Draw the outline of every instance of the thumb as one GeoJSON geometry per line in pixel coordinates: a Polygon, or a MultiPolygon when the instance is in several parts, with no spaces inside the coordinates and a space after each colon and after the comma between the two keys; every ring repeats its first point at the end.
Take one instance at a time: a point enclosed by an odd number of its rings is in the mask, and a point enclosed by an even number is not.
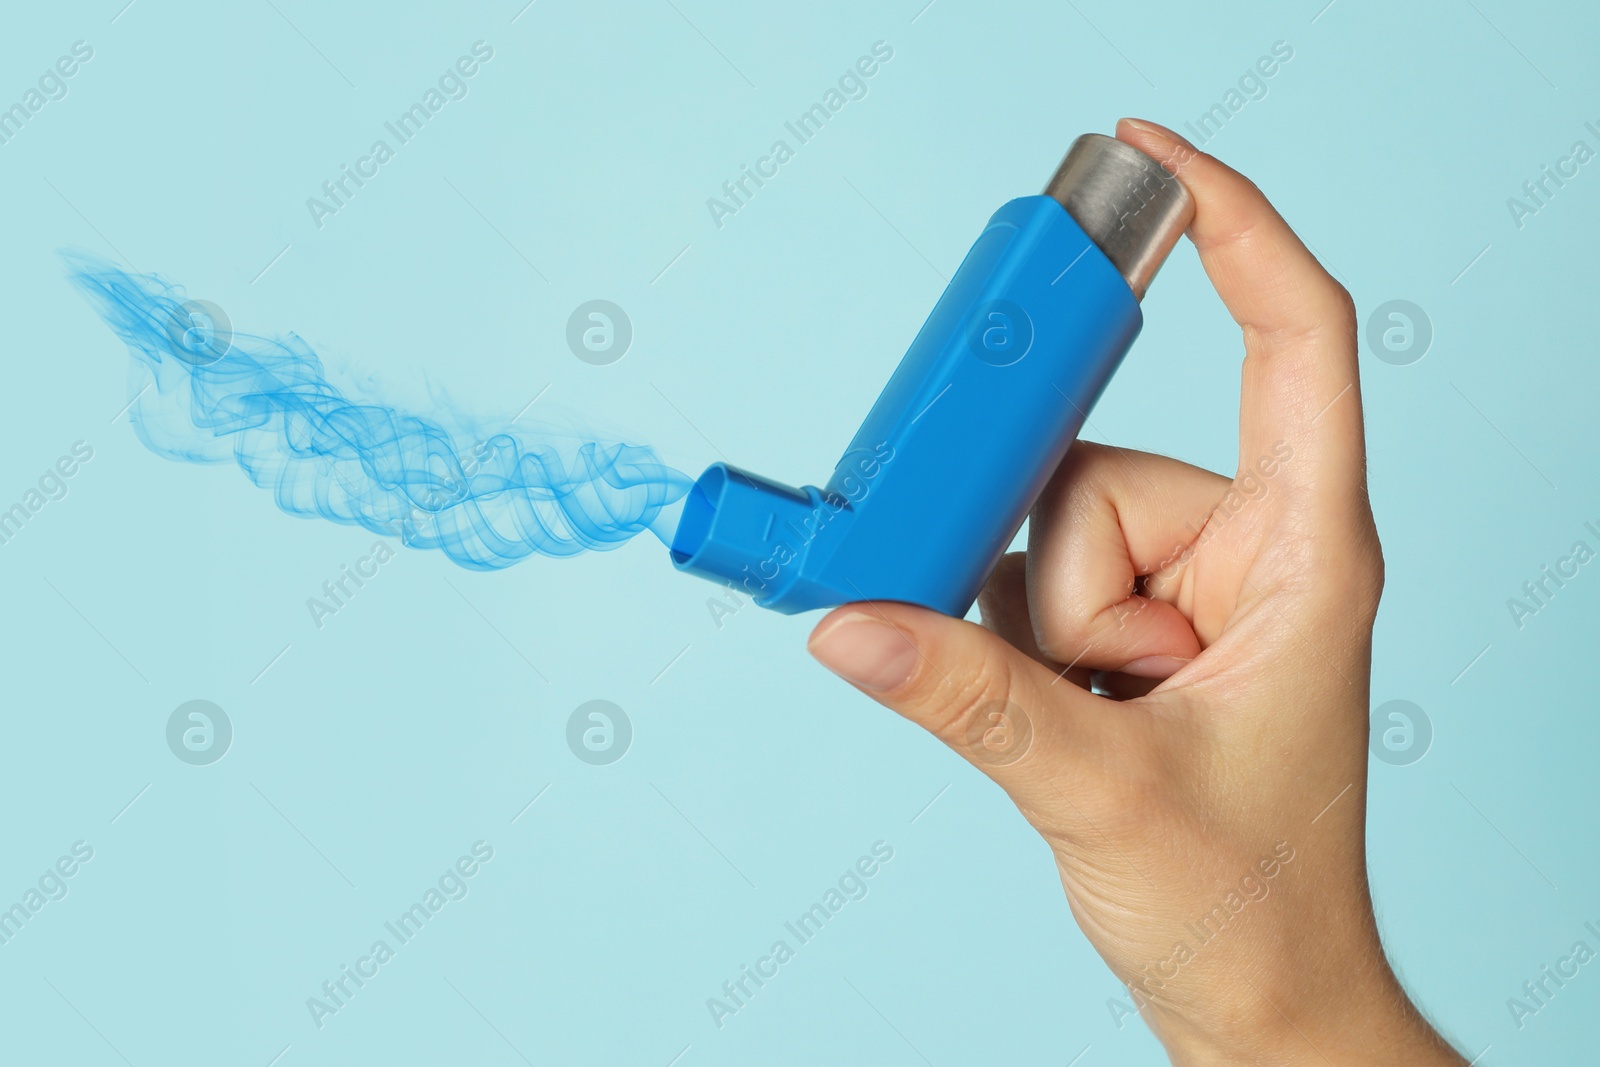
{"type": "Polygon", "coordinates": [[[1026,809],[1054,795],[1056,781],[1101,747],[1099,734],[1113,718],[1094,711],[1104,700],[1064,680],[984,627],[907,604],[886,602],[853,604],[835,610],[818,624],[807,645],[818,662],[877,701],[927,730],[988,775],[1026,809]]]}

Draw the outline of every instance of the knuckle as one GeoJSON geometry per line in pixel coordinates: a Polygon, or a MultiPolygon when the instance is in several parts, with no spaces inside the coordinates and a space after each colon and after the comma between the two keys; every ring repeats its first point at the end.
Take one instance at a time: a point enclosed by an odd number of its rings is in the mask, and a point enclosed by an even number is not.
{"type": "Polygon", "coordinates": [[[1364,617],[1369,619],[1376,616],[1385,581],[1385,565],[1380,542],[1375,534],[1362,540],[1354,567],[1354,598],[1364,617]]]}
{"type": "Polygon", "coordinates": [[[1328,540],[1322,543],[1308,542],[1300,548],[1298,565],[1292,568],[1283,587],[1286,591],[1302,595],[1319,604],[1331,615],[1345,619],[1360,627],[1369,629],[1377,613],[1384,584],[1384,564],[1381,546],[1375,533],[1369,528],[1354,536],[1328,540]]]}
{"type": "Polygon", "coordinates": [[[1074,659],[1082,652],[1087,640],[1086,636],[1075,628],[1067,629],[1057,625],[1046,626],[1036,621],[1034,629],[1035,641],[1041,652],[1047,659],[1060,663],[1067,663],[1074,659]]]}
{"type": "Polygon", "coordinates": [[[1346,287],[1335,280],[1329,275],[1331,309],[1330,318],[1342,332],[1354,336],[1357,331],[1357,308],[1352,296],[1346,287]]]}
{"type": "Polygon", "coordinates": [[[1103,495],[1105,490],[1102,479],[1108,449],[1096,443],[1079,440],[1073,443],[1058,467],[1055,476],[1050,479],[1040,499],[1045,502],[1045,511],[1061,511],[1069,515],[1080,513],[1089,503],[1103,495]]]}
{"type": "Polygon", "coordinates": [[[923,718],[935,735],[946,741],[966,729],[979,706],[998,699],[1003,701],[1009,694],[1009,671],[986,652],[981,659],[946,670],[924,670],[913,682],[920,690],[910,695],[912,701],[926,708],[928,713],[923,718]]]}
{"type": "Polygon", "coordinates": [[[1355,323],[1357,316],[1356,304],[1349,290],[1342,284],[1335,282],[1335,299],[1345,319],[1351,324],[1355,323]]]}
{"type": "Polygon", "coordinates": [[[1046,619],[1035,621],[1035,640],[1041,652],[1047,659],[1063,664],[1077,661],[1098,640],[1106,636],[1096,622],[1101,617],[1086,613],[1079,605],[1066,605],[1046,619]]]}
{"type": "Polygon", "coordinates": [[[1013,700],[1009,666],[1000,656],[988,653],[966,668],[940,676],[935,674],[920,700],[929,711],[922,719],[936,737],[976,764],[988,768],[1006,766],[1022,758],[1031,749],[1034,732],[1033,714],[1013,700]]]}

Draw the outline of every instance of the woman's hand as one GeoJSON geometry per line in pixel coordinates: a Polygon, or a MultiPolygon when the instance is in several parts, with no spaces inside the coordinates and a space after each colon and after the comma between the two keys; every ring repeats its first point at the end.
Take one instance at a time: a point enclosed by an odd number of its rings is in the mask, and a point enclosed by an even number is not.
{"type": "Polygon", "coordinates": [[[1078,443],[1031,516],[1028,554],[1005,558],[980,601],[985,628],[898,603],[840,607],[817,626],[809,647],[821,662],[875,699],[928,729],[991,776],[1050,844],[1075,918],[1178,1063],[1462,1063],[1410,1003],[1389,968],[1377,933],[1363,861],[1370,645],[1384,567],[1367,497],[1355,319],[1351,302],[1250,181],[1161,127],[1124,119],[1116,135],[1166,164],[1192,192],[1197,210],[1188,235],[1244,338],[1239,468],[1231,479],[1165,457],[1078,443]]]}

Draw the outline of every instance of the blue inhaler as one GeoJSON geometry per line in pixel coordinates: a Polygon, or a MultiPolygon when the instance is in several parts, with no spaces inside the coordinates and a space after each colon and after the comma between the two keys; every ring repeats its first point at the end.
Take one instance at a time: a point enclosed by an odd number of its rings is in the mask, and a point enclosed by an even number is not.
{"type": "Polygon", "coordinates": [[[1143,325],[1139,299],[1194,214],[1190,194],[1160,163],[1121,141],[1092,133],[1076,140],[1043,194],[1011,200],[992,215],[824,486],[797,489],[719,462],[703,472],[686,499],[670,550],[676,567],[735,588],[765,607],[789,614],[864,600],[902,600],[958,617],[965,614],[1052,475],[1143,325]]]}

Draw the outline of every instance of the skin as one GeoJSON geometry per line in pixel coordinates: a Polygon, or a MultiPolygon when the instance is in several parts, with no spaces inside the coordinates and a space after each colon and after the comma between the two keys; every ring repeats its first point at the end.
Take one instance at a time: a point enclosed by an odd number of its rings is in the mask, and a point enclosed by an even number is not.
{"type": "Polygon", "coordinates": [[[1383,560],[1367,495],[1354,305],[1250,181],[1159,125],[1123,119],[1116,136],[1163,162],[1190,190],[1197,208],[1188,236],[1243,338],[1239,468],[1232,478],[1161,456],[1081,442],[1074,446],[1032,514],[1027,552],[1005,557],[980,600],[983,627],[896,602],[846,605],[818,624],[808,648],[825,665],[872,698],[929,730],[999,783],[1052,849],[1072,914],[1177,1064],[1464,1064],[1422,1016],[1396,980],[1379,939],[1364,862],[1371,634],[1383,582],[1383,560]]]}

